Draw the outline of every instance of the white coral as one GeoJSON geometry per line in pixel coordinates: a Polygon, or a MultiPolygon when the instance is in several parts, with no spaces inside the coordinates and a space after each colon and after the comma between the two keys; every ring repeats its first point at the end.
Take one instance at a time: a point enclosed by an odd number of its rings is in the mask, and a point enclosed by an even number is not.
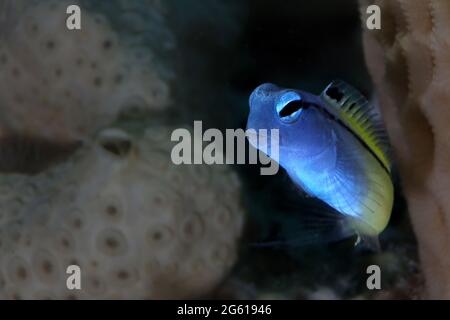
{"type": "Polygon", "coordinates": [[[174,166],[170,160],[170,127],[152,127],[140,136],[134,136],[121,129],[106,129],[100,133],[95,144],[82,149],[67,163],[34,177],[17,175],[0,177],[0,184],[3,191],[2,212],[8,215],[10,222],[0,225],[0,298],[192,298],[207,294],[220,280],[234,263],[243,221],[243,212],[240,202],[239,182],[236,175],[226,166],[186,165],[174,166]],[[66,287],[66,267],[71,264],[80,265],[82,273],[82,290],[69,291],[66,287]]]}
{"type": "Polygon", "coordinates": [[[68,30],[66,26],[66,10],[68,3],[64,1],[41,1],[37,5],[31,6],[20,15],[12,30],[0,46],[0,111],[2,115],[1,124],[5,127],[26,134],[64,141],[85,138],[112,121],[122,109],[127,108],[130,102],[139,97],[147,109],[162,109],[168,104],[168,86],[160,77],[150,59],[143,58],[142,54],[150,56],[149,52],[143,50],[133,51],[122,44],[121,39],[111,27],[104,16],[91,13],[87,10],[82,10],[82,30],[68,30]]]}

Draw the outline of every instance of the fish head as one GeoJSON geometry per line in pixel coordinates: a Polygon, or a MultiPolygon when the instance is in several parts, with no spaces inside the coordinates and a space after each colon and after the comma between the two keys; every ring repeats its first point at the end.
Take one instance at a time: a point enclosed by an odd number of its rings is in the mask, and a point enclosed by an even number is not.
{"type": "Polygon", "coordinates": [[[274,129],[278,129],[278,140],[280,153],[280,157],[287,152],[294,152],[296,156],[312,156],[321,152],[330,144],[330,129],[325,117],[319,106],[321,102],[318,97],[310,93],[298,90],[282,88],[270,83],[266,83],[257,87],[250,96],[249,101],[250,111],[247,124],[247,136],[251,145],[258,149],[266,148],[269,157],[271,147],[275,141],[271,141],[268,139],[261,139],[261,135],[270,135],[270,131],[274,129]]]}

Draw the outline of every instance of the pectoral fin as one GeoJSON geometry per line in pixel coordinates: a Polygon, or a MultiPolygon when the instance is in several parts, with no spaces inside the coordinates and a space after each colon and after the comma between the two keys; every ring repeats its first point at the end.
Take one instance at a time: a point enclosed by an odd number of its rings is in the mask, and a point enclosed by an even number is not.
{"type": "Polygon", "coordinates": [[[283,217],[277,232],[269,238],[252,244],[252,247],[262,248],[269,247],[301,247],[313,245],[322,244],[338,241],[355,235],[355,231],[348,222],[345,216],[344,216],[331,207],[316,198],[304,198],[299,202],[288,202],[283,204],[281,211],[278,215],[283,217]]]}

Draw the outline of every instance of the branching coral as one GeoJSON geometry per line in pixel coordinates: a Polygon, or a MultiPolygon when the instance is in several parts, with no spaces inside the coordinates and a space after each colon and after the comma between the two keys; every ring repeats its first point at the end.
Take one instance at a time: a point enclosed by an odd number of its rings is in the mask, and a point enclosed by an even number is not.
{"type": "Polygon", "coordinates": [[[226,166],[174,166],[170,160],[170,127],[151,127],[139,136],[118,128],[106,129],[100,132],[94,145],[83,147],[68,161],[37,176],[9,175],[0,177],[2,213],[0,232],[0,298],[193,298],[208,293],[221,279],[235,262],[236,248],[242,227],[243,211],[239,201],[239,180],[226,166]],[[72,264],[80,265],[82,273],[82,290],[69,291],[66,287],[66,267],[72,264]]]}
{"type": "Polygon", "coordinates": [[[360,1],[364,19],[367,5],[375,3],[381,7],[382,26],[381,30],[365,30],[364,37],[366,60],[380,99],[380,104],[395,151],[414,229],[417,237],[422,268],[426,279],[426,295],[431,298],[450,298],[450,205],[449,201],[450,189],[450,95],[448,87],[450,78],[450,35],[450,3],[446,0],[380,0],[376,1],[360,1]]]}

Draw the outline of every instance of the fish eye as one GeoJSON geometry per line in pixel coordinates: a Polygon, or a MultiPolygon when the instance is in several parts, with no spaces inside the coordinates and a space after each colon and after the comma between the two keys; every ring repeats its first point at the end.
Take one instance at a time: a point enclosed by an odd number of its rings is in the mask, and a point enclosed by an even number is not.
{"type": "Polygon", "coordinates": [[[303,101],[300,95],[294,92],[288,92],[281,97],[276,105],[276,111],[278,116],[282,122],[289,123],[296,121],[299,117],[303,110],[303,101]]]}

